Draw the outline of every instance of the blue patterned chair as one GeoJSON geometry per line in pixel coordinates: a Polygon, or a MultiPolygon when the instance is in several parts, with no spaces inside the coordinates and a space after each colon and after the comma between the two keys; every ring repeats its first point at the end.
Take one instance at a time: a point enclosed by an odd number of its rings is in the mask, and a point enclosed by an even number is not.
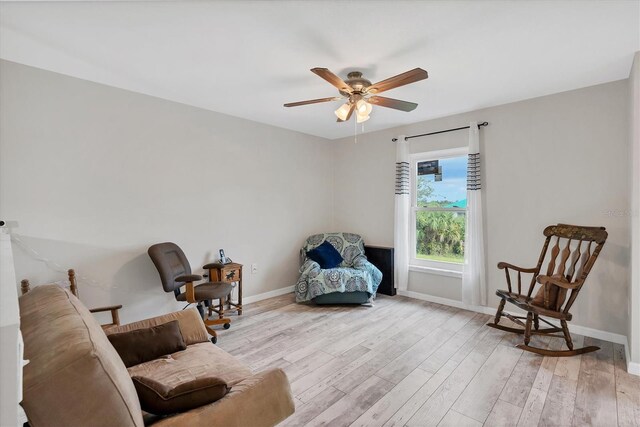
{"type": "Polygon", "coordinates": [[[306,241],[301,251],[303,263],[300,269],[301,275],[295,286],[296,302],[314,301],[319,304],[355,303],[360,304],[370,302],[375,295],[382,278],[382,272],[367,260],[364,251],[364,243],[360,235],[349,233],[325,233],[310,236],[306,241]],[[306,257],[306,252],[317,247],[327,240],[342,256],[344,260],[337,268],[327,269],[321,269],[318,263],[306,257]]]}

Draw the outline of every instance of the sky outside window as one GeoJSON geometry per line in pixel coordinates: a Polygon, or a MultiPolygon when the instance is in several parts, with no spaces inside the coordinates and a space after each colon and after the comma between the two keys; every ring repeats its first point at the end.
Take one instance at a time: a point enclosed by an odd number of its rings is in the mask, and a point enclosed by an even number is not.
{"type": "Polygon", "coordinates": [[[425,206],[431,203],[435,202],[439,205],[448,202],[452,202],[461,201],[466,199],[467,156],[440,159],[439,164],[442,168],[442,181],[435,181],[435,175],[422,175],[417,177],[419,188],[426,184],[433,190],[430,195],[425,197],[423,193],[419,191],[418,194],[419,199],[417,203],[421,206],[425,206]]]}

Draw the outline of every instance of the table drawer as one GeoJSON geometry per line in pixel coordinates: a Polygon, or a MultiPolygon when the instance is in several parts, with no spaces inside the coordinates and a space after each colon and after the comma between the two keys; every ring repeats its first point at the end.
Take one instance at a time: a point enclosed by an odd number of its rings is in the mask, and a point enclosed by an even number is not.
{"type": "Polygon", "coordinates": [[[221,274],[221,278],[220,280],[224,282],[234,282],[240,280],[240,268],[232,268],[230,269],[222,269],[221,274]]]}

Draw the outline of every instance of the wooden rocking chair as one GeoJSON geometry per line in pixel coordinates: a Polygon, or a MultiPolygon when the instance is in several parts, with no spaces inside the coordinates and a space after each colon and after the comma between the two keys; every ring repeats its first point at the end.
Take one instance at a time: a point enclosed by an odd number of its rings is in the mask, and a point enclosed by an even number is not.
{"type": "Polygon", "coordinates": [[[543,355],[559,357],[571,356],[599,350],[595,345],[574,350],[567,324],[573,317],[569,311],[576,299],[608,236],[604,227],[588,227],[559,224],[546,227],[543,233],[546,237],[536,268],[522,268],[503,262],[498,263],[498,268],[505,270],[508,289],[495,291],[501,300],[493,323],[487,323],[491,327],[524,335],[524,343],[516,347],[543,355]],[[569,350],[551,350],[529,346],[531,335],[543,335],[564,338],[569,350]],[[507,301],[527,312],[526,317],[513,315],[503,311],[507,301]],[[527,293],[522,295],[522,273],[533,274],[527,293]],[[503,315],[525,329],[513,328],[498,324],[503,315]],[[550,254],[546,275],[539,274],[546,256],[548,247],[554,241],[550,254]],[[517,292],[513,292],[510,269],[517,271],[517,292]],[[540,316],[559,319],[561,327],[554,325],[540,316]],[[537,282],[542,285],[534,297],[532,295],[537,282]],[[540,320],[551,327],[539,328],[540,320]],[[569,299],[565,297],[570,290],[569,299]],[[564,335],[555,335],[560,331],[564,335]],[[556,262],[559,254],[560,260],[556,262]]]}
{"type": "MultiPolygon", "coordinates": [[[[103,307],[90,309],[88,310],[92,313],[110,312],[111,316],[111,323],[100,325],[105,330],[120,325],[119,314],[119,310],[122,309],[122,305],[114,305],[103,307]]],[[[77,285],[77,281],[74,269],[68,269],[68,280],[70,285],[69,290],[75,297],[79,298],[79,293],[77,285]]],[[[21,282],[21,291],[22,295],[30,291],[30,285],[29,280],[23,279],[21,282]]]]}

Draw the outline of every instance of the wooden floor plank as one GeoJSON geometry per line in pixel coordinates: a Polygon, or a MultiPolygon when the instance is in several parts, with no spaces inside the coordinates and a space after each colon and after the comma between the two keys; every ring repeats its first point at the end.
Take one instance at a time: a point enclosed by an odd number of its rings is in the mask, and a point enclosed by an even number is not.
{"type": "Polygon", "coordinates": [[[375,403],[393,388],[393,384],[376,376],[372,376],[351,392],[347,394],[308,423],[307,426],[321,426],[326,425],[334,427],[344,427],[348,426],[375,403]]]}
{"type": "Polygon", "coordinates": [[[478,421],[468,417],[453,410],[449,410],[447,413],[438,425],[438,427],[481,427],[482,423],[478,422],[478,421]]]}
{"type": "Polygon", "coordinates": [[[569,378],[553,375],[547,394],[539,423],[539,427],[546,426],[571,426],[573,418],[573,412],[565,408],[573,408],[575,404],[577,385],[577,380],[573,380],[569,378]]]}
{"type": "Polygon", "coordinates": [[[486,427],[510,427],[516,425],[522,411],[521,407],[499,399],[495,404],[489,416],[483,425],[486,427]]]}
{"type": "Polygon", "coordinates": [[[283,422],[278,425],[280,427],[291,427],[304,426],[313,419],[332,405],[344,397],[344,393],[334,388],[327,388],[312,401],[298,406],[299,400],[296,403],[295,413],[283,422]]]}
{"type": "Polygon", "coordinates": [[[373,375],[385,366],[392,362],[393,359],[420,340],[422,336],[411,333],[407,333],[402,337],[395,340],[393,336],[390,340],[396,343],[394,347],[386,351],[382,351],[381,347],[377,346],[372,350],[376,356],[371,359],[366,363],[361,365],[343,377],[334,381],[333,386],[344,392],[349,392],[355,388],[369,377],[373,375]]]}
{"type": "Polygon", "coordinates": [[[422,362],[419,366],[423,370],[434,373],[438,371],[464,344],[478,332],[478,330],[485,327],[486,320],[487,316],[482,314],[476,314],[469,322],[466,326],[458,331],[454,336],[441,346],[432,354],[422,362]]]}
{"type": "MultiPolygon", "coordinates": [[[[305,402],[310,400],[325,388],[337,383],[360,367],[378,362],[385,359],[385,353],[397,354],[403,352],[407,347],[402,347],[398,348],[395,341],[388,339],[385,345],[369,351],[363,354],[359,357],[349,362],[343,364],[328,375],[323,379],[317,382],[302,393],[298,394],[298,398],[305,402]]],[[[343,389],[342,391],[348,391],[343,389]]]]}
{"type": "Polygon", "coordinates": [[[458,312],[450,317],[444,317],[440,319],[440,327],[433,323],[434,330],[428,335],[401,355],[395,359],[384,368],[377,372],[377,375],[395,384],[399,383],[406,375],[417,367],[428,357],[453,336],[457,330],[461,329],[464,325],[470,321],[473,316],[470,312],[458,312]]]}
{"type": "Polygon", "coordinates": [[[458,364],[452,361],[449,361],[437,372],[412,396],[385,422],[384,427],[399,426],[404,426],[422,406],[428,399],[442,384],[454,370],[458,364]]]}
{"type": "Polygon", "coordinates": [[[357,359],[370,351],[370,350],[364,347],[358,346],[324,364],[317,369],[301,377],[295,381],[291,382],[291,388],[294,396],[297,396],[326,378],[345,365],[357,359]]]}
{"type": "Polygon", "coordinates": [[[543,359],[540,355],[525,351],[522,354],[511,375],[501,393],[500,399],[504,401],[519,407],[524,408],[526,402],[534,381],[543,359]]]}
{"type": "Polygon", "coordinates": [[[366,427],[381,426],[403,406],[405,402],[419,390],[433,375],[433,374],[417,368],[379,400],[355,421],[352,426],[366,427]]]}
{"type": "Polygon", "coordinates": [[[618,422],[620,426],[636,427],[640,426],[640,377],[629,374],[626,370],[625,350],[623,345],[619,344],[614,344],[614,363],[616,383],[616,393],[618,422]]]}
{"type": "MultiPolygon", "coordinates": [[[[580,354],[576,356],[559,358],[554,373],[555,375],[566,378],[570,380],[577,381],[578,379],[582,357],[580,354]]],[[[584,337],[580,335],[574,335],[573,338],[574,348],[579,348],[583,347],[584,343],[584,337]]]]}
{"type": "Polygon", "coordinates": [[[310,355],[287,366],[284,369],[290,382],[296,381],[299,378],[312,372],[335,358],[333,355],[330,355],[321,351],[317,351],[310,355]]]}
{"type": "Polygon", "coordinates": [[[583,354],[577,389],[573,419],[573,426],[579,426],[589,425],[596,426],[617,426],[617,410],[615,377],[613,361],[613,347],[612,343],[585,337],[584,341],[585,345],[594,345],[602,347],[599,351],[583,354]]]}
{"type": "Polygon", "coordinates": [[[517,424],[517,427],[534,427],[538,425],[545,403],[547,392],[546,390],[541,390],[537,388],[532,388],[526,401],[517,424]]]}
{"type": "Polygon", "coordinates": [[[520,349],[498,345],[457,400],[452,408],[455,411],[483,423],[489,415],[493,407],[500,395],[504,386],[509,378],[522,353],[520,349]]]}
{"type": "Polygon", "coordinates": [[[412,417],[406,424],[409,426],[434,426],[438,424],[446,414],[489,356],[477,351],[472,351],[433,394],[429,398],[425,403],[412,417]]]}
{"type": "MultiPolygon", "coordinates": [[[[544,356],[534,379],[518,423],[518,427],[529,426],[537,426],[540,421],[547,397],[547,395],[555,370],[558,359],[557,357],[544,356]]],[[[550,338],[547,343],[547,347],[552,350],[561,350],[563,343],[559,338],[550,338]]]]}

